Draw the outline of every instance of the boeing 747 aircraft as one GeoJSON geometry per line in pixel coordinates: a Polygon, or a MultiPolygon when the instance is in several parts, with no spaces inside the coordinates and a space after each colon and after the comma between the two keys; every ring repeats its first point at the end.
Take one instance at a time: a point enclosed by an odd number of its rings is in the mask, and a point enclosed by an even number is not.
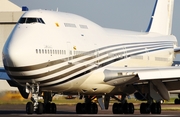
{"type": "Polygon", "coordinates": [[[171,66],[176,55],[180,51],[176,37],[171,33],[174,0],[155,0],[155,6],[146,32],[137,32],[104,28],[89,20],[80,16],[74,14],[45,10],[32,10],[24,13],[17,24],[14,28],[6,42],[3,49],[3,60],[4,68],[1,69],[1,78],[7,80],[11,86],[16,86],[19,90],[24,98],[31,97],[31,101],[26,104],[26,111],[29,115],[35,112],[40,114],[45,113],[56,113],[56,103],[51,103],[53,96],[56,94],[73,95],[78,95],[81,99],[85,99],[84,103],[78,103],[76,106],[76,113],[81,114],[85,113],[92,114],[98,114],[98,109],[97,104],[92,102],[93,98],[97,98],[99,106],[103,109],[108,109],[110,100],[111,97],[115,99],[120,103],[114,103],[111,111],[115,114],[134,114],[134,107],[133,103],[128,103],[125,97],[133,93],[138,100],[145,100],[148,102],[140,104],[140,113],[145,114],[161,114],[161,100],[169,100],[169,90],[180,90],[180,67],[171,66]],[[44,102],[39,102],[39,97],[43,97],[44,102]],[[121,100],[114,95],[122,95],[121,100]]]}

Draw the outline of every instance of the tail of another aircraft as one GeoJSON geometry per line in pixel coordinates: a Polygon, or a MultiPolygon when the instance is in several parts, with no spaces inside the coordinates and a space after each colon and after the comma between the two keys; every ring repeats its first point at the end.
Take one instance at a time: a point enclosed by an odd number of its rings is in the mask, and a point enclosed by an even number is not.
{"type": "Polygon", "coordinates": [[[173,12],[174,4],[174,0],[156,0],[155,6],[153,11],[151,19],[148,27],[147,32],[152,32],[161,34],[165,35],[169,35],[171,34],[172,24],[173,12]]]}

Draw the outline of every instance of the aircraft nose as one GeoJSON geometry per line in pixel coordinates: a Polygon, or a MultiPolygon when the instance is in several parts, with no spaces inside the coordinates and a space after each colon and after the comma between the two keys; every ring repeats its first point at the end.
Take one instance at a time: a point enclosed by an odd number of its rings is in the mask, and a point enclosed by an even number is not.
{"type": "Polygon", "coordinates": [[[21,61],[21,56],[23,51],[21,47],[21,45],[16,37],[17,36],[12,36],[10,35],[5,44],[3,48],[2,55],[3,63],[6,68],[6,66],[10,67],[14,67],[15,65],[15,63],[18,63],[16,62],[21,61]]]}
{"type": "Polygon", "coordinates": [[[34,31],[35,28],[32,26],[17,25],[11,33],[8,38],[4,46],[3,51],[3,62],[4,66],[11,67],[21,67],[26,65],[30,65],[33,64],[32,58],[33,59],[35,58],[31,57],[34,55],[35,51],[35,49],[32,49],[32,46],[36,46],[36,48],[39,41],[35,40],[36,41],[32,41],[32,39],[41,39],[41,35],[38,31],[34,31]]]}
{"type": "Polygon", "coordinates": [[[2,54],[4,54],[2,56],[3,58],[3,62],[4,66],[13,67],[14,66],[13,62],[18,55],[16,55],[17,51],[16,53],[15,49],[12,49],[14,48],[9,45],[11,44],[5,44],[5,46],[4,46],[2,54]]]}

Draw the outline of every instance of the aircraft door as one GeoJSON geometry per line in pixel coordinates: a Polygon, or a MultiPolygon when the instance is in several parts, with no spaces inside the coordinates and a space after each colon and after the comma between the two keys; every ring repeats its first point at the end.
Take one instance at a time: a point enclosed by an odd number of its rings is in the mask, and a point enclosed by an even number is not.
{"type": "Polygon", "coordinates": [[[146,53],[144,57],[145,58],[144,61],[149,65],[147,66],[151,66],[151,64],[149,52],[148,48],[145,48],[145,51],[146,53]]]}
{"type": "Polygon", "coordinates": [[[95,65],[99,65],[99,50],[97,46],[97,44],[94,44],[96,49],[95,52],[94,56],[95,54],[95,65]]]}
{"type": "Polygon", "coordinates": [[[68,64],[72,64],[73,56],[73,51],[72,47],[73,49],[71,42],[67,42],[67,52],[68,60],[68,64]]]}

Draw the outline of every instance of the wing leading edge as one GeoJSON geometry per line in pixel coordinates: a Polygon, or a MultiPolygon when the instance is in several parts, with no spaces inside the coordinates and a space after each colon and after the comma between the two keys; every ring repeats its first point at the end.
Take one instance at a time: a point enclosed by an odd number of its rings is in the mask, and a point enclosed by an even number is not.
{"type": "Polygon", "coordinates": [[[0,80],[6,80],[11,87],[18,87],[19,86],[15,81],[11,80],[9,76],[7,74],[4,68],[2,67],[0,67],[0,80]]]}
{"type": "Polygon", "coordinates": [[[178,54],[180,53],[180,47],[176,47],[175,49],[174,47],[174,51],[177,55],[178,54]]]}
{"type": "Polygon", "coordinates": [[[2,67],[0,67],[0,80],[11,80],[7,74],[4,68],[2,67]]]}

